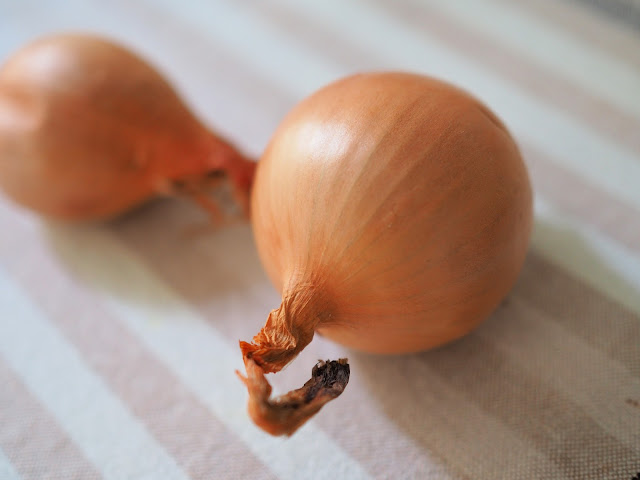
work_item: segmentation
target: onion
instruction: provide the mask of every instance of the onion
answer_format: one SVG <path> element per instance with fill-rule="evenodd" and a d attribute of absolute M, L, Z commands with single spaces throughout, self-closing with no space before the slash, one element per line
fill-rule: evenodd
<path fill-rule="evenodd" d="M 269 314 L 266 324 L 251 343 L 240 342 L 248 377 L 242 377 L 250 392 L 249 413 L 257 424 L 270 433 L 291 435 L 304 421 L 299 412 L 302 407 L 335 397 L 343 390 L 349 375 L 324 379 L 322 385 L 303 388 L 305 399 L 291 402 L 291 395 L 269 400 L 270 387 L 263 374 L 282 370 L 312 339 L 315 332 L 349 348 L 379 354 L 397 354 L 427 350 L 463 336 L 485 319 L 510 290 L 524 262 L 532 227 L 532 193 L 527 171 L 512 137 L 492 112 L 472 96 L 448 84 L 427 77 L 400 73 L 378 73 L 353 76 L 329 85 L 300 103 L 281 123 L 258 165 L 251 199 L 252 223 L 259 255 L 273 283 L 282 294 L 282 305 Z M 310 408 L 303 416 L 314 414 L 318 409 Z"/>
<path fill-rule="evenodd" d="M 62 34 L 39 39 L 16 52 L 0 70 L 0 186 L 15 202 L 48 216 L 72 220 L 102 219 L 114 216 L 158 194 L 183 192 L 216 211 L 205 192 L 210 183 L 227 179 L 231 183 L 240 206 L 248 211 L 248 197 L 255 166 L 227 142 L 204 127 L 187 108 L 164 78 L 148 64 L 125 48 L 98 37 L 76 34 Z"/>

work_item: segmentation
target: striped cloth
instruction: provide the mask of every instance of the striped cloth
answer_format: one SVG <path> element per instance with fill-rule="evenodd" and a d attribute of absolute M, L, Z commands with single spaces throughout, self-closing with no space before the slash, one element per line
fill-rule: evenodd
<path fill-rule="evenodd" d="M 57 2 L 0 0 L 0 60 L 39 34 L 69 29 L 101 32 L 126 43 L 156 64 L 172 81 L 198 116 L 257 158 L 281 118 L 296 102 L 329 81 L 356 71 L 400 69 L 437 75 L 475 93 L 503 118 L 521 145 L 536 191 L 536 221 L 531 250 L 518 284 L 495 314 L 473 334 L 442 349 L 413 355 L 386 357 L 359 354 L 317 338 L 273 384 L 281 391 L 301 385 L 316 359 L 349 356 L 353 377 L 347 391 L 290 439 L 271 438 L 254 427 L 245 413 L 246 391 L 233 372 L 243 367 L 236 340 L 251 338 L 280 299 L 261 269 L 248 225 L 192 234 L 207 219 L 200 210 L 183 201 L 158 201 L 108 225 L 72 226 L 45 222 L 0 197 L 0 479 L 355 479 L 524 479 L 629 480 L 640 470 L 640 7 L 636 0 L 456 0 L 351 0 L 272 0 L 267 2 L 196 0 L 68 0 Z"/>

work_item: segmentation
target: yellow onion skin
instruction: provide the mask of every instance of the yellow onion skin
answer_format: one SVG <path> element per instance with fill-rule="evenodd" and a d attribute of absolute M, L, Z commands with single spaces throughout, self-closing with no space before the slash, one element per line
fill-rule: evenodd
<path fill-rule="evenodd" d="M 251 200 L 252 223 L 259 256 L 275 287 L 282 293 L 283 306 L 272 313 L 257 342 L 267 346 L 254 357 L 268 365 L 268 353 L 283 337 L 296 354 L 309 340 L 309 328 L 338 343 L 360 351 L 387 354 L 414 352 L 435 347 L 463 336 L 488 317 L 513 286 L 526 256 L 532 225 L 532 193 L 528 173 L 515 142 L 503 124 L 488 108 L 464 91 L 432 78 L 406 73 L 369 73 L 348 77 L 323 88 L 297 105 L 278 128 L 258 164 Z"/>
<path fill-rule="evenodd" d="M 233 147 L 203 126 L 188 109 L 162 75 L 131 51 L 106 39 L 91 35 L 69 33 L 45 36 L 26 45 L 9 58 L 0 70 L 0 188 L 15 202 L 46 216 L 68 220 L 100 220 L 115 216 L 158 194 L 171 193 L 176 181 L 190 182 L 213 171 L 225 171 L 237 189 L 248 193 L 255 165 L 241 156 Z"/>

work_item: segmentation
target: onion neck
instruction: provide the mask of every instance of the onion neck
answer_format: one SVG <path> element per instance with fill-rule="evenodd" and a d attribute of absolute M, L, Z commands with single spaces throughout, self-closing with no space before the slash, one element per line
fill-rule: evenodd
<path fill-rule="evenodd" d="M 312 340 L 316 329 L 324 319 L 331 315 L 322 308 L 327 306 L 309 287 L 296 290 L 289 295 L 285 295 L 279 308 L 271 311 L 264 326 L 251 342 L 240 342 L 240 347 L 244 358 L 251 359 L 267 373 L 278 372 L 292 361 Z"/>
<path fill-rule="evenodd" d="M 226 140 L 214 134 L 213 132 L 207 131 L 203 144 L 203 148 L 204 152 L 203 157 L 204 160 L 203 171 L 208 173 L 223 171 L 229 176 L 236 188 L 248 194 L 253 183 L 257 162 L 248 158 L 239 151 L 236 147 Z"/>
<path fill-rule="evenodd" d="M 244 156 L 230 143 L 207 130 L 203 130 L 199 138 L 181 147 L 167 158 L 164 176 L 156 181 L 156 192 L 162 194 L 175 194 L 189 198 L 194 201 L 210 213 L 215 224 L 227 223 L 232 219 L 247 219 L 250 215 L 250 195 L 257 163 Z"/>

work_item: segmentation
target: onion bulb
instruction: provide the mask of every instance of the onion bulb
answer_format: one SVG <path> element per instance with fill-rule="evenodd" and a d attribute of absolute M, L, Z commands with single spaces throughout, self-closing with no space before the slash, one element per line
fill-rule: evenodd
<path fill-rule="evenodd" d="M 227 142 L 207 129 L 185 106 L 174 90 L 156 70 L 129 50 L 99 37 L 77 34 L 59 34 L 39 39 L 19 50 L 0 68 L 0 187 L 16 202 L 47 216 L 71 220 L 88 220 L 112 217 L 158 194 L 185 193 L 215 211 L 219 212 L 205 194 L 209 184 L 227 180 L 231 184 L 238 204 L 247 211 L 250 186 L 255 166 Z"/>
<path fill-rule="evenodd" d="M 457 339 L 473 329 L 494 310 L 512 287 L 524 262 L 532 226 L 532 192 L 528 174 L 516 144 L 502 122 L 482 103 L 458 88 L 428 77 L 402 73 L 357 74 L 329 85 L 298 104 L 277 129 L 259 163 L 251 196 L 252 224 L 259 256 L 272 282 L 282 295 L 282 305 L 270 313 L 265 325 L 250 343 L 240 342 L 248 376 L 242 378 L 249 389 L 249 414 L 258 425 L 272 434 L 292 434 L 317 408 L 344 390 L 349 371 L 302 388 L 303 399 L 295 392 L 281 398 L 269 399 L 270 388 L 264 374 L 281 370 L 313 339 L 314 331 L 348 348 L 379 354 L 396 354 L 423 351 Z"/>

